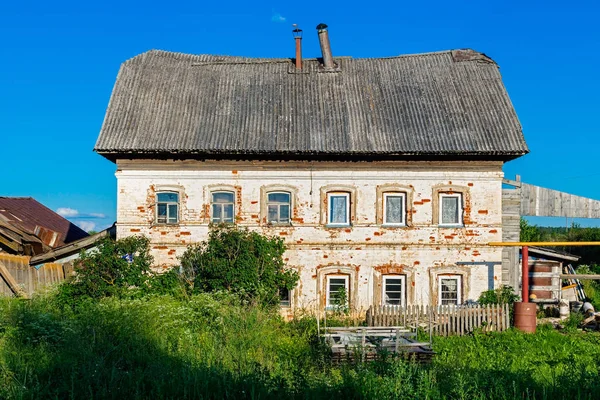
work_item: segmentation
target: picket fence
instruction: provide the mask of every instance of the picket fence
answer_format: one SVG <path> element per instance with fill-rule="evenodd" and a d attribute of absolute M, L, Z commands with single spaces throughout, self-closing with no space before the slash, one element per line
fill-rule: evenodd
<path fill-rule="evenodd" d="M 509 307 L 507 303 L 503 305 L 470 305 L 458 306 L 454 305 L 434 306 L 399 306 L 389 305 L 371 306 L 367 312 L 367 325 L 380 327 L 391 326 L 400 326 L 410 328 L 420 328 L 425 329 L 434 334 L 445 336 L 452 335 L 463 335 L 471 333 L 477 329 L 487 332 L 493 331 L 500 332 L 510 328 Z"/>

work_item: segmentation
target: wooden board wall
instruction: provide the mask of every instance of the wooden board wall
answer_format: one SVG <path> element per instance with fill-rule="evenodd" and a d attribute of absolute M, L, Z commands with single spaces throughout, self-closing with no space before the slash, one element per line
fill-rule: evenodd
<path fill-rule="evenodd" d="M 60 282 L 65 279 L 65 269 L 62 264 L 52 263 L 43 264 L 39 269 L 28 265 L 30 257 L 26 256 L 19 256 L 0 253 L 0 261 L 11 276 L 27 296 L 31 296 L 36 291 L 48 285 Z M 14 291 L 4 277 L 0 277 L 0 296 L 15 296 Z"/>

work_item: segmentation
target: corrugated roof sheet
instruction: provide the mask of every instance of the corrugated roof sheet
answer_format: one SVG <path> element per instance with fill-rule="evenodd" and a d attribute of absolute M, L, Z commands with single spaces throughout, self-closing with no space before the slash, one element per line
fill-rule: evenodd
<path fill-rule="evenodd" d="M 249 155 L 392 155 L 488 155 L 510 159 L 528 152 L 519 121 L 501 79 L 497 65 L 485 55 L 470 50 L 450 51 L 385 58 L 362 59 L 336 58 L 339 67 L 334 72 L 321 70 L 318 59 L 304 60 L 302 72 L 297 73 L 290 59 L 255 59 L 225 56 L 193 55 L 152 50 L 128 60 L 121 67 L 95 150 L 111 159 L 126 153 L 155 153 Z"/>
<path fill-rule="evenodd" d="M 59 235 L 54 247 L 60 246 L 85 237 L 89 236 L 86 232 L 31 197 L 0 197 L 0 217 L 4 222 L 12 225 L 29 234 L 37 236 L 36 231 L 36 226 L 58 233 Z"/>

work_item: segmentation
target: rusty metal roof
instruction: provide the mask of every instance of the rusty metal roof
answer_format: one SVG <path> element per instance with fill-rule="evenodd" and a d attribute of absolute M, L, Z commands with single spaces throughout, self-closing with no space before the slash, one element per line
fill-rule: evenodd
<path fill-rule="evenodd" d="M 496 63 L 485 55 L 471 50 L 459 50 L 384 58 L 358 59 L 336 57 L 337 68 L 327 71 L 322 69 L 318 59 L 303 59 L 303 71 L 297 72 L 291 59 L 261 59 L 225 56 L 193 55 L 153 50 L 129 59 L 121 66 L 95 150 L 109 159 L 140 156 L 147 157 L 162 154 L 179 156 L 287 156 L 291 157 L 343 155 L 359 158 L 418 156 L 482 157 L 508 160 L 529 152 L 517 116 L 504 86 Z"/>
<path fill-rule="evenodd" d="M 88 236 L 86 232 L 31 197 L 0 197 L 0 219 L 7 225 L 12 225 L 21 230 L 37 237 L 44 243 L 53 247 L 57 247 Z M 54 232 L 58 234 L 55 240 L 50 240 Z"/>

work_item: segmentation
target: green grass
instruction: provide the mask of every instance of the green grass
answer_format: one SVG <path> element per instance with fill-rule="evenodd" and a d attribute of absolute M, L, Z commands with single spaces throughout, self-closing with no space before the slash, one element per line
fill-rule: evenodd
<path fill-rule="evenodd" d="M 390 399 L 485 399 L 550 399 L 554 398 L 593 399 L 599 394 L 600 335 L 576 333 L 564 334 L 543 327 L 536 335 L 525 335 L 515 332 L 435 339 L 434 346 L 438 353 L 431 365 L 421 366 L 398 360 L 382 360 L 374 363 L 332 367 L 328 361 L 328 353 L 316 338 L 316 323 L 308 319 L 285 323 L 277 316 L 260 308 L 242 305 L 232 296 L 200 294 L 184 299 L 162 296 L 131 300 L 108 299 L 79 303 L 75 309 L 62 309 L 50 295 L 29 301 L 0 299 L 0 399 L 146 399 L 150 398 L 261 399 L 297 398 Z"/>

